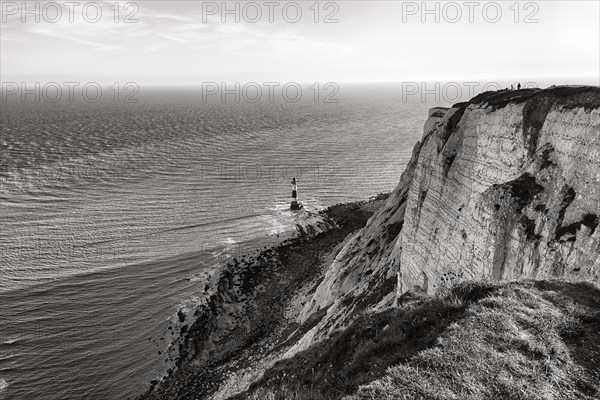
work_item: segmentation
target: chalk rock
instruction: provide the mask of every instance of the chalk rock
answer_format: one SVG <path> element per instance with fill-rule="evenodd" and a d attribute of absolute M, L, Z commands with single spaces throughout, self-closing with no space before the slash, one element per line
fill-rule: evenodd
<path fill-rule="evenodd" d="M 391 196 L 362 229 L 346 242 L 300 315 L 299 322 L 303 322 L 320 310 L 327 310 L 319 322 L 285 354 L 290 356 L 346 325 L 361 312 L 393 305 L 395 297 L 407 291 L 433 292 L 464 280 L 488 280 L 499 281 L 555 278 L 600 283 L 600 91 L 597 87 L 553 87 L 549 89 L 487 92 L 449 109 L 433 108 L 425 124 L 423 138 L 414 148 L 412 157 Z"/>

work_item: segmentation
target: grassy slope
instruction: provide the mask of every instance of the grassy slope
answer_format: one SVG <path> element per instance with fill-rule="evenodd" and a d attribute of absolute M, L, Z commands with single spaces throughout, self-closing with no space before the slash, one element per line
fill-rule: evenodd
<path fill-rule="evenodd" d="M 600 397 L 600 290 L 586 283 L 548 282 L 528 282 L 494 285 L 487 283 L 468 283 L 459 285 L 441 295 L 420 298 L 405 296 L 398 308 L 362 317 L 344 331 L 288 360 L 280 361 L 246 392 L 236 398 L 267 399 L 337 399 L 350 395 L 349 399 L 568 399 L 576 398 L 591 399 Z"/>

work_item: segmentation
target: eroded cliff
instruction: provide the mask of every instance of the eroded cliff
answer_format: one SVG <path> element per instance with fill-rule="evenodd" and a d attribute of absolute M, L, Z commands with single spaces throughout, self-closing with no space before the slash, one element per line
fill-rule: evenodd
<path fill-rule="evenodd" d="M 408 291 L 432 293 L 462 281 L 471 280 L 505 281 L 529 278 L 541 279 L 558 277 L 591 282 L 600 282 L 600 89 L 596 87 L 553 87 L 548 89 L 487 92 L 449 109 L 433 108 L 425 125 L 423 139 L 414 147 L 413 156 L 394 191 L 382 208 L 372 216 L 367 225 L 347 242 L 327 271 L 323 280 L 300 314 L 299 322 L 303 322 L 320 310 L 328 309 L 321 321 L 287 352 L 287 356 L 293 355 L 345 325 L 363 310 L 381 308 L 392 304 L 397 296 Z"/>

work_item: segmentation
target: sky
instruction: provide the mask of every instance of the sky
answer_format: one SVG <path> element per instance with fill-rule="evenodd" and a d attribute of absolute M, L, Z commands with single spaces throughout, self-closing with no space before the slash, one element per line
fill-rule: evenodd
<path fill-rule="evenodd" d="M 279 1 L 235 2 L 163 1 L 151 0 L 130 2 L 98 1 L 94 4 L 62 2 L 27 2 L 24 10 L 21 2 L 3 1 L 0 31 L 0 75 L 2 82 L 94 81 L 107 83 L 131 81 L 147 85 L 198 85 L 204 82 L 363 82 L 476 81 L 540 81 L 600 85 L 600 1 L 487 1 L 427 2 L 346 0 L 340 1 Z"/>

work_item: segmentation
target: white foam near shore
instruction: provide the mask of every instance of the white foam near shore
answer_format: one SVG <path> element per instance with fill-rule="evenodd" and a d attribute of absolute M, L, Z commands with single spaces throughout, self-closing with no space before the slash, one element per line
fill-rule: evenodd
<path fill-rule="evenodd" d="M 19 337 L 15 337 L 13 338 L 9 338 L 3 341 L 4 344 L 13 344 L 19 341 L 20 338 Z"/>

